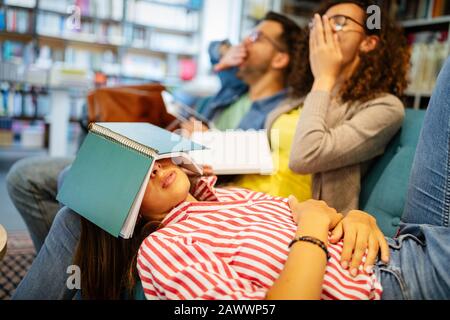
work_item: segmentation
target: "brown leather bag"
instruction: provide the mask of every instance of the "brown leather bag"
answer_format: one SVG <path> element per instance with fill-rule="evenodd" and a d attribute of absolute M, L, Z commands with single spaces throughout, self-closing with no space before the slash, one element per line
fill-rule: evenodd
<path fill-rule="evenodd" d="M 144 84 L 146 85 L 127 86 L 113 87 L 96 89 L 90 92 L 87 97 L 88 105 L 88 122 L 147 122 L 163 128 L 173 130 L 179 127 L 176 118 L 167 112 L 161 93 L 166 88 L 159 84 Z"/>

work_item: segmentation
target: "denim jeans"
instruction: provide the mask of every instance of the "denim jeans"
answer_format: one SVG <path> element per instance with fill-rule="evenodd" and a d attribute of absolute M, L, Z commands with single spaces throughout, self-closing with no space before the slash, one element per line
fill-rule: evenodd
<path fill-rule="evenodd" d="M 15 163 L 9 172 L 6 179 L 9 196 L 25 222 L 29 231 L 37 252 L 39 251 L 42 246 L 49 231 L 55 216 L 60 208 L 60 206 L 56 199 L 58 180 L 58 175 L 66 166 L 72 162 L 71 158 L 36 157 L 23 159 Z"/>
<path fill-rule="evenodd" d="M 73 273 L 69 268 L 73 263 L 73 259 L 76 248 L 81 232 L 80 217 L 66 206 L 58 212 L 42 247 L 28 272 L 17 288 L 12 299 L 23 300 L 48 300 L 73 299 L 79 290 L 75 289 L 69 289 L 67 282 L 72 283 L 69 278 Z"/>
<path fill-rule="evenodd" d="M 449 223 L 450 199 L 450 57 L 440 74 L 426 113 L 411 172 L 406 202 L 398 237 L 394 239 L 388 239 L 391 255 L 390 261 L 387 266 L 379 261 L 375 270 L 380 278 L 383 289 L 382 299 L 450 299 L 450 234 Z"/>

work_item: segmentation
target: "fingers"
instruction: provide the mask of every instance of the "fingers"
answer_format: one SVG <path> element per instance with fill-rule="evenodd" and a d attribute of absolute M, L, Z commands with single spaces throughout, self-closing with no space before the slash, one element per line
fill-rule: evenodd
<path fill-rule="evenodd" d="M 325 40 L 328 45 L 334 45 L 334 39 L 333 34 L 330 23 L 329 19 L 325 14 L 322 18 L 324 30 Z"/>
<path fill-rule="evenodd" d="M 203 165 L 202 170 L 203 168 L 203 175 L 205 176 L 209 176 L 213 175 L 213 170 L 212 166 L 208 165 Z"/>
<path fill-rule="evenodd" d="M 351 230 L 346 230 L 345 233 L 343 244 L 343 248 L 341 256 L 341 266 L 346 270 L 349 266 L 349 262 L 352 256 L 353 250 L 355 246 L 356 240 L 356 233 L 355 229 L 351 228 L 349 229 Z"/>
<path fill-rule="evenodd" d="M 298 200 L 297 199 L 294 195 L 290 195 L 288 198 L 289 205 L 291 208 L 297 204 L 298 204 Z"/>
<path fill-rule="evenodd" d="M 343 225 L 342 221 L 338 223 L 338 224 L 332 232 L 331 235 L 330 242 L 334 244 L 338 242 L 341 238 L 342 239 L 344 232 Z"/>
<path fill-rule="evenodd" d="M 298 204 L 298 201 L 296 197 L 292 195 L 291 194 L 288 198 L 289 207 L 291 208 L 291 214 L 293 218 L 294 222 L 298 222 L 297 212 L 296 212 L 295 208 Z"/>
<path fill-rule="evenodd" d="M 381 252 L 381 259 L 384 263 L 388 263 L 389 261 L 390 256 L 390 252 L 388 244 L 384 236 L 381 232 L 378 232 L 378 236 L 377 237 Z"/>
<path fill-rule="evenodd" d="M 317 45 L 319 46 L 325 44 L 324 33 L 324 31 L 322 21 L 319 14 L 315 14 L 314 19 L 315 39 Z"/>
<path fill-rule="evenodd" d="M 363 257 L 367 248 L 369 233 L 368 229 L 367 231 L 359 231 L 356 238 L 355 246 L 350 266 L 350 274 L 355 277 L 358 273 L 358 269 L 361 264 L 362 260 Z"/>
<path fill-rule="evenodd" d="M 232 67 L 238 66 L 243 63 L 247 55 L 247 51 L 244 46 L 240 45 L 233 47 L 229 49 L 222 59 L 219 62 L 219 63 L 214 66 L 214 71 L 219 72 Z"/>
<path fill-rule="evenodd" d="M 368 247 L 368 252 L 364 266 L 364 271 L 367 273 L 371 273 L 374 264 L 375 264 L 379 249 L 379 244 L 378 240 L 375 236 L 371 235 L 369 238 Z"/>
<path fill-rule="evenodd" d="M 219 72 L 224 70 L 228 68 L 228 66 L 227 66 L 223 63 L 220 62 L 218 63 L 214 66 L 214 70 L 215 72 Z"/>
<path fill-rule="evenodd" d="M 309 42 L 309 48 L 310 52 L 314 50 L 316 46 L 316 28 L 313 26 L 311 30 L 310 29 Z M 315 25 L 315 17 L 314 19 L 314 23 Z"/>

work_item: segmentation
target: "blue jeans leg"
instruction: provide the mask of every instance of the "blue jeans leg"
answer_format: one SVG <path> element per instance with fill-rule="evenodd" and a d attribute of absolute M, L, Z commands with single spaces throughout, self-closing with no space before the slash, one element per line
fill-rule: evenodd
<path fill-rule="evenodd" d="M 413 162 L 404 212 L 401 220 L 406 223 L 421 224 L 428 224 L 449 227 L 450 197 L 450 159 L 449 155 L 450 149 L 450 57 L 446 63 L 440 74 L 429 104 Z"/>
<path fill-rule="evenodd" d="M 70 289 L 67 285 L 70 276 L 74 274 L 69 268 L 73 263 L 73 258 L 79 239 L 81 231 L 80 217 L 68 208 L 64 207 L 58 212 L 42 247 L 27 274 L 21 282 L 15 292 L 13 299 L 26 300 L 41 300 L 72 299 L 77 292 L 77 289 Z"/>
<path fill-rule="evenodd" d="M 450 58 L 446 62 L 438 78 L 437 83 L 428 107 L 416 152 L 412 168 L 404 213 L 398 238 L 388 240 L 391 251 L 391 257 L 388 265 L 378 262 L 375 272 L 377 272 L 383 288 L 383 299 L 450 299 L 450 233 L 449 224 L 450 188 Z"/>
<path fill-rule="evenodd" d="M 32 240 L 38 253 L 43 244 L 52 224 L 54 218 L 60 207 L 56 199 L 58 179 L 58 175 L 66 166 L 72 162 L 71 158 L 34 157 L 23 159 L 15 163 L 8 173 L 6 182 L 9 195 L 16 208 L 24 220 L 30 233 Z"/>

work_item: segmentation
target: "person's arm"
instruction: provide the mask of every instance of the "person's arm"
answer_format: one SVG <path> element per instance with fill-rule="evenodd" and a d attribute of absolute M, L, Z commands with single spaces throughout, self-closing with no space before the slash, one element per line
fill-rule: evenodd
<path fill-rule="evenodd" d="M 271 300 L 285 300 L 289 299 L 304 300 L 316 300 L 320 299 L 327 261 L 326 253 L 318 246 L 308 242 L 296 242 L 291 248 L 289 255 L 284 268 L 281 274 L 267 294 L 266 299 Z M 296 236 L 309 236 L 321 240 L 324 244 L 328 244 L 328 230 L 332 228 L 342 219 L 342 215 L 337 213 L 334 209 L 328 207 L 324 202 L 311 200 L 299 204 L 295 198 L 291 198 L 289 202 L 293 213 L 294 218 L 299 224 Z"/>
<path fill-rule="evenodd" d="M 289 165 L 290 169 L 297 173 L 304 174 L 312 174 L 331 170 L 367 161 L 383 153 L 387 144 L 400 128 L 404 117 L 404 109 L 400 100 L 390 95 L 375 99 L 363 110 L 359 112 L 352 118 L 335 127 L 330 127 L 326 122 L 327 111 L 330 106 L 330 93 L 323 91 L 313 91 L 307 96 L 302 110 L 302 114 L 298 122 L 291 150 Z"/>
<path fill-rule="evenodd" d="M 242 61 L 245 58 L 246 54 L 242 47 L 243 46 L 232 46 L 228 40 L 222 41 L 215 41 L 210 44 L 209 49 L 210 61 L 221 82 L 221 87 L 228 87 L 232 86 L 245 85 L 237 76 L 238 66 Z"/>

